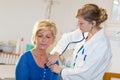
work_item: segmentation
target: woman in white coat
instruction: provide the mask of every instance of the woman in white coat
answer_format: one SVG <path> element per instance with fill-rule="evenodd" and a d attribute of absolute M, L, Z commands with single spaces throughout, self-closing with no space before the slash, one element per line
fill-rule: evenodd
<path fill-rule="evenodd" d="M 79 31 L 78 29 L 72 32 L 64 34 L 61 39 L 51 53 L 52 55 L 49 59 L 48 63 L 47 64 L 51 69 L 54 72 L 60 74 L 63 79 L 64 80 L 102 80 L 102 78 L 108 66 L 112 55 L 111 52 L 110 43 L 105 33 L 103 28 L 99 25 L 108 19 L 106 18 L 108 17 L 106 12 L 105 9 L 99 8 L 97 5 L 93 4 L 86 4 L 79 8 L 76 17 L 78 19 L 78 23 Z M 72 66 L 68 68 L 66 66 L 66 68 L 59 66 L 55 64 L 53 64 L 58 58 L 67 48 L 70 44 L 75 44 L 73 48 L 74 48 L 73 57 Z"/>

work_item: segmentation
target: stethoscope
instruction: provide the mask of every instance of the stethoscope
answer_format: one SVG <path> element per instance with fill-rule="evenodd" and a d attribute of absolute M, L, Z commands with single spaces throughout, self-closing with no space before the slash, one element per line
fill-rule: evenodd
<path fill-rule="evenodd" d="M 76 43 L 80 43 L 81 42 L 85 39 L 86 39 L 84 33 L 82 33 L 82 37 L 83 37 L 81 40 L 72 42 L 69 42 L 65 48 L 60 56 L 65 52 L 70 44 Z M 76 58 L 75 58 L 73 66 L 75 66 L 76 62 L 77 55 L 76 54 Z M 59 59 L 62 61 L 60 58 Z M 86 56 L 85 55 L 85 57 L 86 57 Z"/>
<path fill-rule="evenodd" d="M 84 32 L 83 34 L 82 32 L 82 36 L 83 38 L 81 40 L 73 42 L 69 42 L 68 44 L 63 51 L 61 55 L 64 53 L 70 44 L 82 42 L 85 38 Z"/>

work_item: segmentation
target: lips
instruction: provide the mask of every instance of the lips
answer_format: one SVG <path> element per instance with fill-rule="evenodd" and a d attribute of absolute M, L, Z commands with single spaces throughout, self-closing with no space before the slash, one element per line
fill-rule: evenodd
<path fill-rule="evenodd" d="M 40 44 L 40 49 L 46 49 L 47 48 L 47 44 Z"/>
<path fill-rule="evenodd" d="M 47 46 L 47 44 L 39 44 L 42 46 Z"/>

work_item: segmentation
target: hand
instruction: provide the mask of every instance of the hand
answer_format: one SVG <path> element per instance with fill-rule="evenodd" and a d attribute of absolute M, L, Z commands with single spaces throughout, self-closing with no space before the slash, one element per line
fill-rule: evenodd
<path fill-rule="evenodd" d="M 54 54 L 49 56 L 48 61 L 46 65 L 49 66 L 53 64 L 58 60 L 59 54 L 57 52 Z"/>
<path fill-rule="evenodd" d="M 48 67 L 52 70 L 51 71 L 56 73 L 59 74 L 62 68 L 63 67 L 56 65 L 58 64 L 54 64 Z"/>

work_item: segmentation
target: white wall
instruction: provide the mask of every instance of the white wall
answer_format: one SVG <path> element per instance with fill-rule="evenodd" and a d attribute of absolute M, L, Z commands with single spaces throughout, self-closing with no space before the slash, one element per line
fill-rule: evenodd
<path fill-rule="evenodd" d="M 71 31 L 75 29 L 76 27 L 76 20 L 75 15 L 77 11 L 78 8 L 82 5 L 86 3 L 94 3 L 100 6 L 101 7 L 105 8 L 106 9 L 109 16 L 110 18 L 111 13 L 112 5 L 111 7 L 112 3 L 113 0 L 109 0 L 109 4 L 108 1 L 104 0 L 54 0 L 56 1 L 53 6 L 52 12 L 51 19 L 55 20 L 58 26 L 59 32 L 59 36 L 60 34 L 59 38 L 60 37 L 62 33 Z"/>
<path fill-rule="evenodd" d="M 46 6 L 47 6 L 46 3 L 47 0 L 0 0 L 0 41 L 16 40 L 18 36 L 23 36 L 25 40 L 25 43 L 30 43 L 31 34 L 34 23 L 39 19 L 41 19 L 45 18 Z M 53 0 L 55 1 L 52 7 L 52 10 L 51 19 L 55 21 L 58 27 L 58 35 L 60 35 L 64 32 L 67 32 L 75 29 L 76 27 L 76 23 L 75 14 L 78 8 L 85 3 L 95 3 L 107 9 L 107 10 L 110 15 L 111 9 L 112 0 L 109 0 L 109 5 L 108 3 L 107 5 L 108 1 L 104 0 L 82 0 L 84 1 L 76 0 Z M 106 3 L 106 4 L 102 4 L 102 3 Z"/>
<path fill-rule="evenodd" d="M 30 39 L 33 26 L 36 21 L 37 20 L 39 19 L 43 19 L 44 18 L 45 8 L 45 2 L 41 0 L 0 0 L 0 41 L 16 40 L 18 36 L 22 36 L 24 37 L 26 42 L 30 42 Z"/>
<path fill-rule="evenodd" d="M 119 63 L 120 59 L 119 57 L 120 55 L 120 21 L 119 23 L 117 22 L 108 22 L 106 26 L 107 26 L 105 29 L 109 37 L 111 43 L 112 53 L 113 54 L 111 62 L 109 69 L 110 72 L 116 72 L 120 73 L 120 67 L 119 69 L 120 65 L 120 61 Z"/>

